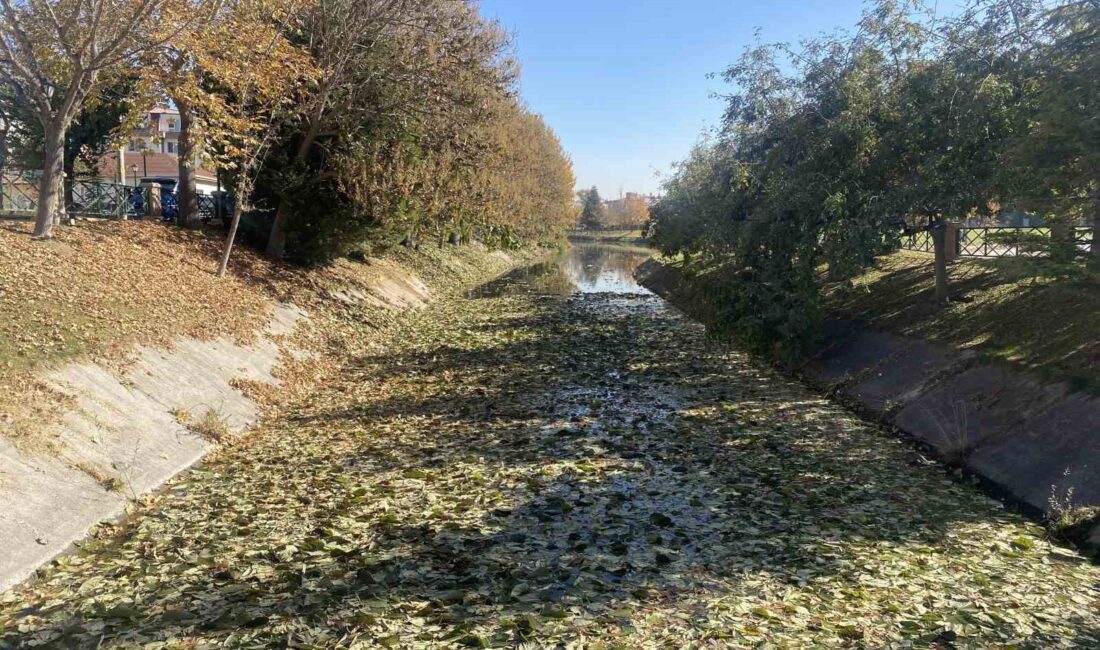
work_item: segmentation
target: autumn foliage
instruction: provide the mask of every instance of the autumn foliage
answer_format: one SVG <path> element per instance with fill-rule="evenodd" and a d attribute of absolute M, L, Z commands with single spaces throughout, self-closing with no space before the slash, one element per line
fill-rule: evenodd
<path fill-rule="evenodd" d="M 95 107 L 97 98 L 115 77 L 140 77 L 129 99 L 133 116 L 141 116 L 153 103 L 173 103 L 181 110 L 180 203 L 184 223 L 194 217 L 192 169 L 198 161 L 219 171 L 225 185 L 236 194 L 242 234 L 273 257 L 317 263 L 398 243 L 482 241 L 501 246 L 558 238 L 572 217 L 573 168 L 552 130 L 517 99 L 518 66 L 510 56 L 510 34 L 478 14 L 476 4 L 465 0 L 162 0 L 118 4 L 105 0 L 82 3 L 4 1 L 8 22 L 0 34 L 0 83 L 39 114 L 49 142 L 60 142 L 75 116 Z M 69 55 L 80 42 L 78 33 L 99 21 L 125 18 L 132 24 L 126 46 L 96 59 L 94 72 L 79 76 L 80 59 Z M 57 219 L 57 174 L 46 180 L 53 205 L 43 213 L 42 236 Z M 125 120 L 114 135 L 121 138 L 134 124 Z"/>

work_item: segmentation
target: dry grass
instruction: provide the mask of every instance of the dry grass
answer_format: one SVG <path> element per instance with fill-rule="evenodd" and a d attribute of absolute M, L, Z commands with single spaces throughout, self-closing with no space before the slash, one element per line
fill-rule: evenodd
<path fill-rule="evenodd" d="M 125 485 L 124 481 L 120 478 L 110 476 L 95 466 L 85 462 L 74 464 L 74 468 L 85 473 L 98 483 L 104 490 L 114 493 L 121 492 Z"/>
<path fill-rule="evenodd" d="M 266 320 L 269 307 L 266 291 L 251 278 L 262 262 L 243 250 L 238 255 L 237 276 L 220 280 L 213 275 L 218 239 L 200 232 L 185 231 L 149 222 L 103 222 L 56 229 L 56 239 L 44 243 L 30 240 L 28 224 L 0 223 L 0 378 L 0 433 L 25 449 L 49 449 L 43 425 L 55 420 L 66 400 L 37 377 L 42 368 L 81 357 L 121 364 L 138 345 L 165 345 L 180 335 L 204 338 L 226 335 L 245 340 Z"/>
<path fill-rule="evenodd" d="M 246 345 L 267 324 L 274 301 L 291 302 L 316 317 L 300 325 L 293 335 L 296 346 L 315 355 L 285 361 L 275 372 L 283 384 L 279 388 L 248 386 L 263 403 L 282 403 L 300 393 L 331 365 L 325 352 L 358 344 L 364 323 L 378 330 L 393 322 L 397 314 L 378 307 L 377 301 L 351 304 L 332 299 L 334 290 L 369 294 L 379 275 L 395 264 L 415 271 L 431 286 L 446 289 L 485 276 L 487 267 L 502 262 L 475 247 L 389 251 L 384 261 L 355 262 L 343 259 L 323 268 L 306 269 L 274 263 L 241 245 L 235 249 L 227 278 L 214 277 L 216 260 L 222 244 L 221 233 L 179 229 L 159 223 L 139 221 L 109 221 L 57 228 L 51 242 L 31 241 L 29 224 L 0 221 L 0 384 L 0 434 L 24 450 L 48 451 L 53 448 L 45 432 L 63 410 L 67 400 L 39 378 L 48 367 L 75 360 L 87 360 L 123 369 L 139 346 L 166 347 L 180 337 L 210 339 L 226 336 Z"/>
<path fill-rule="evenodd" d="M 178 422 L 208 442 L 219 444 L 227 441 L 232 435 L 232 430 L 226 417 L 213 408 L 207 408 L 200 417 L 195 417 L 191 412 L 185 409 L 175 409 L 172 413 Z"/>

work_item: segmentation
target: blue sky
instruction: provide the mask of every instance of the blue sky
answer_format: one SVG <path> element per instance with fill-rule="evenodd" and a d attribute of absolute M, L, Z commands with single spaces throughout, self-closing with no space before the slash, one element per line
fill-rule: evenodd
<path fill-rule="evenodd" d="M 744 47 L 753 42 L 755 28 L 760 27 L 764 41 L 793 41 L 839 27 L 852 28 L 859 19 L 862 0 L 481 0 L 482 14 L 493 17 L 515 33 L 517 54 L 522 66 L 522 94 L 528 106 L 545 117 L 572 156 L 579 187 L 597 186 L 605 197 L 617 197 L 620 191 L 655 192 L 659 183 L 655 171 L 667 171 L 671 162 L 683 158 L 704 129 L 718 122 L 723 104 L 709 95 L 726 87 L 722 80 L 707 80 L 707 73 L 718 72 L 737 58 Z"/>

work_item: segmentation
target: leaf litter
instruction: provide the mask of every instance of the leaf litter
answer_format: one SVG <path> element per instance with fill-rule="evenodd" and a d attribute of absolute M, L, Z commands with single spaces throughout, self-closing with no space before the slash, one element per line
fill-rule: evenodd
<path fill-rule="evenodd" d="M 274 414 L 249 438 L 173 485 L 129 524 L 93 540 L 25 586 L 0 598 L 0 647 L 571 648 L 990 648 L 1099 647 L 1100 568 L 1048 543 L 1040 528 L 932 466 L 907 464 L 904 444 L 770 369 L 706 339 L 702 329 L 652 297 L 541 295 L 534 291 L 452 300 L 399 320 L 388 337 L 345 337 L 338 369 Z"/>

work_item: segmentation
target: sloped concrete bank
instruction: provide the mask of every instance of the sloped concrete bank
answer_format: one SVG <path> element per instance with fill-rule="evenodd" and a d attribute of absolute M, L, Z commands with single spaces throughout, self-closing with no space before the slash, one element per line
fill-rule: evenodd
<path fill-rule="evenodd" d="M 0 436 L 0 591 L 10 588 L 85 537 L 96 524 L 124 516 L 128 504 L 152 492 L 199 461 L 225 439 L 237 436 L 255 424 L 262 410 L 249 389 L 258 385 L 279 386 L 279 366 L 289 360 L 312 365 L 317 360 L 295 343 L 295 330 L 315 317 L 292 304 L 271 301 L 270 322 L 257 324 L 258 333 L 245 344 L 222 338 L 207 341 L 180 337 L 169 349 L 139 348 L 123 370 L 83 360 L 41 372 L 40 377 L 66 400 L 60 420 L 41 424 L 50 448 L 27 450 Z M 527 255 L 468 249 L 460 255 L 436 252 L 424 262 L 439 268 L 422 269 L 424 276 L 393 260 L 370 260 L 372 279 L 365 285 L 332 288 L 327 295 L 340 308 L 393 313 L 421 308 L 455 288 L 451 284 L 489 279 L 511 269 Z"/>
<path fill-rule="evenodd" d="M 981 362 L 974 354 L 960 353 L 945 346 L 871 329 L 860 322 L 829 322 L 822 346 L 801 370 L 807 381 L 847 402 L 862 413 L 891 426 L 934 451 L 945 462 L 966 468 L 1036 513 L 1050 513 L 1053 503 L 1076 506 L 1100 506 L 1100 399 L 1071 391 L 1066 384 L 1045 382 L 1026 372 L 1002 364 Z M 715 315 L 703 294 L 676 269 L 650 259 L 636 271 L 640 283 L 705 323 Z M 1077 536 L 1081 542 L 1100 549 L 1100 526 Z"/>

